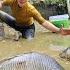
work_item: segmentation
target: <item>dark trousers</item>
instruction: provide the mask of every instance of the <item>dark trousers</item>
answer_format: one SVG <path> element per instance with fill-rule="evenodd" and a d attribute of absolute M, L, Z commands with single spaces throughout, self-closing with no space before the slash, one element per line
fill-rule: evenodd
<path fill-rule="evenodd" d="M 21 32 L 22 33 L 22 37 L 26 38 L 26 39 L 30 37 L 34 37 L 35 29 L 35 27 L 34 22 L 32 25 L 28 26 L 21 26 L 16 23 L 16 19 L 8 14 L 2 11 L 0 11 L 0 19 L 8 25 L 16 30 Z"/>

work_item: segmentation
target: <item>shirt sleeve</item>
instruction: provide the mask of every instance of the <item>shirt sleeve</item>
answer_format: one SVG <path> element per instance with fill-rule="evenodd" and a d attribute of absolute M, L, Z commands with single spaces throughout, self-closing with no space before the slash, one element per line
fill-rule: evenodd
<path fill-rule="evenodd" d="M 12 0 L 3 0 L 3 4 L 6 5 L 12 5 L 10 4 L 14 1 Z"/>
<path fill-rule="evenodd" d="M 41 24 L 45 22 L 46 21 L 41 15 L 35 8 L 35 6 L 31 11 L 32 17 L 38 22 L 40 23 L 38 24 Z"/>

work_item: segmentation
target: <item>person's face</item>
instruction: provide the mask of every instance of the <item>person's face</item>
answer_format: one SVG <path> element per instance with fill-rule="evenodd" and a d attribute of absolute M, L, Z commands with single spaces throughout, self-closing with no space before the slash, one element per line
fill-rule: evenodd
<path fill-rule="evenodd" d="M 17 0 L 19 6 L 22 7 L 25 2 L 27 2 L 27 0 Z"/>

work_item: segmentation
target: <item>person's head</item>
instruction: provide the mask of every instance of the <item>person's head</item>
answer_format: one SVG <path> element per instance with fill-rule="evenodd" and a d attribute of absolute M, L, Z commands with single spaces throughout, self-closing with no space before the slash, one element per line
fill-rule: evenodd
<path fill-rule="evenodd" d="M 26 1 L 28 0 L 17 0 L 18 5 L 21 7 L 25 4 L 24 3 L 28 2 Z"/>

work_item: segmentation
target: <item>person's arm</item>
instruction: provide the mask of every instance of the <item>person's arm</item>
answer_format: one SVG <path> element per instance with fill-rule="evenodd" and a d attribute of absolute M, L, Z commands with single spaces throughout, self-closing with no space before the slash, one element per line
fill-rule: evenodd
<path fill-rule="evenodd" d="M 0 1 L 0 8 L 1 10 L 3 6 L 3 2 L 5 1 Z"/>
<path fill-rule="evenodd" d="M 61 29 L 55 26 L 50 22 L 46 20 L 46 21 L 41 24 L 41 25 L 47 29 L 48 29 L 53 32 L 59 32 L 60 30 Z"/>
<path fill-rule="evenodd" d="M 36 21 L 38 21 L 39 25 L 40 24 L 47 29 L 53 32 L 59 32 L 60 30 L 61 29 L 57 27 L 47 20 L 44 19 L 38 11 L 34 8 L 31 10 L 31 14 Z"/>
<path fill-rule="evenodd" d="M 0 3 L 0 9 L 4 6 L 2 5 L 6 5 L 7 6 L 12 4 L 14 0 L 1 0 Z"/>
<path fill-rule="evenodd" d="M 31 14 L 34 19 L 40 23 L 38 24 L 40 24 L 47 29 L 53 32 L 59 33 L 63 35 L 70 35 L 70 29 L 68 28 L 66 29 L 62 27 L 63 28 L 59 28 L 57 27 L 47 20 L 44 19 L 38 11 L 34 8 L 32 9 L 31 10 Z"/>

